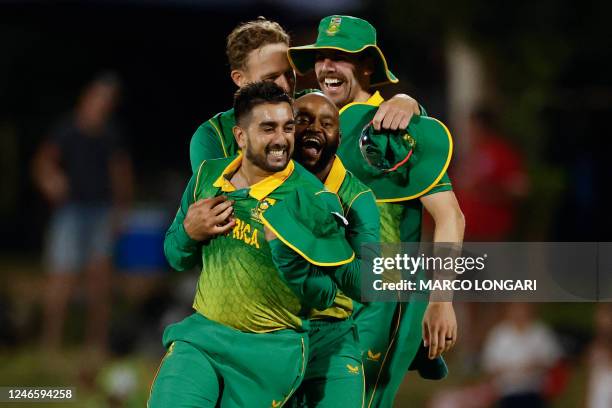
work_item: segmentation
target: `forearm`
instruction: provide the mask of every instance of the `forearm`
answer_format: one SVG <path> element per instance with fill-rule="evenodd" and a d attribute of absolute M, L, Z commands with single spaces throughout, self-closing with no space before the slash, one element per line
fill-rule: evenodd
<path fill-rule="evenodd" d="M 183 194 L 180 206 L 171 225 L 166 233 L 164 241 L 164 252 L 167 260 L 171 267 L 179 271 L 191 269 L 200 263 L 200 251 L 202 243 L 190 237 L 187 233 L 184 227 L 184 223 L 189 207 L 193 202 L 193 192 L 195 188 L 195 178 L 192 176 Z"/>
<path fill-rule="evenodd" d="M 126 153 L 122 152 L 116 154 L 113 158 L 110 168 L 111 177 L 114 202 L 118 208 L 124 208 L 129 206 L 132 202 L 134 193 L 133 184 L 133 172 L 130 158 Z"/>
<path fill-rule="evenodd" d="M 332 278 L 342 292 L 354 300 L 361 301 L 361 272 L 360 267 L 361 259 L 355 258 L 354 260 L 346 264 L 338 266 L 325 268 L 325 272 Z"/>
<path fill-rule="evenodd" d="M 452 191 L 445 191 L 422 198 L 422 202 L 427 210 L 432 216 L 435 225 L 434 230 L 434 238 L 433 255 L 444 258 L 449 257 L 456 257 L 460 255 L 465 227 L 465 220 L 454 194 Z M 450 301 L 452 298 L 452 291 L 432 291 L 430 295 L 430 301 Z M 455 279 L 454 271 L 441 270 L 434 272 L 433 278 L 442 280 Z"/>
<path fill-rule="evenodd" d="M 326 309 L 332 305 L 337 293 L 337 286 L 330 276 L 325 273 L 321 268 L 311 264 L 284 244 L 278 239 L 269 241 L 272 254 L 272 258 L 275 265 L 280 273 L 281 278 L 299 299 L 304 307 L 322 310 Z"/>
<path fill-rule="evenodd" d="M 465 227 L 465 221 L 463 215 L 460 211 L 451 211 L 444 217 L 440 217 L 435 223 L 433 242 L 462 244 L 463 238 Z"/>
<path fill-rule="evenodd" d="M 201 243 L 190 238 L 183 227 L 182 220 L 177 216 L 171 226 L 166 233 L 164 244 L 164 252 L 167 260 L 171 267 L 178 271 L 184 271 L 193 268 L 200 263 Z"/>

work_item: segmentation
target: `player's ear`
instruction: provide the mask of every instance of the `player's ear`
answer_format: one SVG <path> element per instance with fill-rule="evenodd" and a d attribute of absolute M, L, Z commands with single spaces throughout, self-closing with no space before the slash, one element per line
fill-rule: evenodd
<path fill-rule="evenodd" d="M 246 85 L 246 76 L 245 76 L 243 71 L 239 70 L 232 70 L 230 74 L 232 81 L 240 88 Z"/>
<path fill-rule="evenodd" d="M 236 125 L 232 129 L 235 139 L 240 149 L 244 150 L 246 143 L 246 135 L 244 131 L 240 126 Z"/>

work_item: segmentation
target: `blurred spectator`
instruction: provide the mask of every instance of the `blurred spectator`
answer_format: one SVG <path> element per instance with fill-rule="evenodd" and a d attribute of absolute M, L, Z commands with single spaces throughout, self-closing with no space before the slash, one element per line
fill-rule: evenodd
<path fill-rule="evenodd" d="M 490 108 L 480 108 L 471 113 L 468 124 L 469 146 L 452 175 L 456 194 L 466 220 L 465 241 L 509 241 L 518 224 L 517 212 L 520 202 L 527 196 L 529 185 L 528 176 L 524 167 L 522 155 L 499 130 L 497 118 Z M 464 335 L 460 347 L 462 353 L 464 370 L 471 371 L 475 366 L 486 334 L 497 319 L 500 312 L 499 305 L 487 304 L 485 308 L 482 304 L 466 303 L 457 311 L 461 316 Z"/>
<path fill-rule="evenodd" d="M 559 361 L 561 357 L 561 349 L 552 332 L 542 323 L 535 319 L 533 305 L 524 303 L 507 304 L 506 317 L 502 322 L 494 326 L 485 343 L 483 355 L 483 367 L 491 376 L 500 398 L 498 407 L 505 408 L 517 407 L 526 408 L 545 407 L 547 404 L 543 394 L 549 372 Z"/>
<path fill-rule="evenodd" d="M 507 141 L 497 129 L 496 120 L 492 112 L 486 109 L 480 109 L 471 114 L 469 124 L 470 148 L 462 158 L 453 178 L 458 199 L 466 219 L 465 241 L 502 241 L 509 238 L 517 222 L 516 216 L 517 204 L 528 193 L 528 178 L 524 168 L 522 155 Z"/>
<path fill-rule="evenodd" d="M 595 336 L 589 350 L 588 357 L 589 382 L 587 400 L 587 404 L 588 408 L 607 408 L 612 407 L 612 304 L 608 303 L 599 304 L 595 316 Z"/>
<path fill-rule="evenodd" d="M 51 132 L 49 137 L 38 150 L 33 161 L 33 172 L 35 183 L 53 208 L 53 212 L 46 244 L 45 266 L 49 273 L 44 301 L 43 346 L 53 350 L 61 346 L 62 333 L 67 314 L 67 307 L 76 282 L 76 273 L 84 270 L 86 279 L 85 288 L 88 304 L 86 339 L 87 345 L 102 353 L 106 351 L 110 309 L 110 295 L 112 271 L 111 256 L 114 235 L 119 224 L 120 213 L 124 212 L 132 196 L 132 176 L 131 163 L 122 143 L 120 132 L 112 117 L 117 105 L 120 89 L 119 79 L 113 73 L 106 73 L 98 77 L 85 87 L 81 94 L 74 112 L 65 116 Z"/>

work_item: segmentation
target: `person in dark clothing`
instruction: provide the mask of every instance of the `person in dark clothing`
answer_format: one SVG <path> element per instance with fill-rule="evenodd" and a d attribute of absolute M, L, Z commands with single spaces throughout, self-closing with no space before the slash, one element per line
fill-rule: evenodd
<path fill-rule="evenodd" d="M 113 236 L 119 221 L 120 215 L 126 208 L 132 196 L 132 174 L 130 158 L 123 146 L 119 129 L 111 118 L 118 102 L 120 87 L 118 79 L 111 73 L 98 77 L 85 87 L 74 111 L 59 121 L 48 138 L 38 149 L 33 162 L 33 172 L 35 183 L 43 195 L 54 208 L 46 243 L 44 262 L 49 273 L 44 300 L 43 347 L 54 350 L 60 347 L 67 306 L 76 283 L 77 272 L 84 271 L 86 276 L 85 288 L 88 304 L 86 344 L 102 352 L 106 350 L 108 325 L 110 311 L 111 255 Z"/>

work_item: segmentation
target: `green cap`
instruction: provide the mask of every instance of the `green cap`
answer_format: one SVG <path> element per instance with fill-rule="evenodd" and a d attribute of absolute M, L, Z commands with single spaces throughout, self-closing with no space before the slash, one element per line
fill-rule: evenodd
<path fill-rule="evenodd" d="M 355 118 L 352 122 L 358 124 L 360 118 L 365 119 L 365 127 L 345 132 L 338 153 L 347 168 L 351 170 L 356 177 L 371 188 L 379 202 L 390 202 L 403 201 L 417 198 L 432 189 L 444 175 L 450 162 L 453 148 L 452 137 L 444 124 L 436 119 L 414 115 L 407 129 L 401 132 L 376 132 L 369 123 L 376 111 L 375 107 L 364 105 L 354 105 L 342 115 L 348 115 L 344 120 Z"/>
<path fill-rule="evenodd" d="M 372 55 L 374 62 L 374 71 L 371 78 L 371 87 L 399 81 L 388 68 L 386 60 L 382 52 L 377 45 L 375 28 L 365 20 L 350 16 L 333 15 L 323 18 L 319 24 L 317 40 L 314 44 L 289 48 L 288 57 L 293 68 L 298 74 L 302 75 L 314 68 L 316 53 L 318 49 L 332 49 L 352 53 L 368 52 Z"/>
<path fill-rule="evenodd" d="M 323 266 L 335 266 L 348 263 L 354 259 L 354 252 L 346 239 L 345 228 L 348 222 L 342 214 L 342 208 L 338 197 L 335 193 L 325 190 L 314 193 L 310 192 L 305 189 L 296 189 L 293 193 L 283 200 L 270 207 L 261 217 L 263 223 L 275 233 L 282 242 L 291 248 L 312 264 Z"/>

